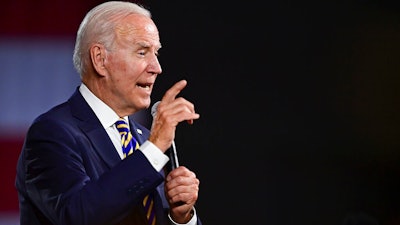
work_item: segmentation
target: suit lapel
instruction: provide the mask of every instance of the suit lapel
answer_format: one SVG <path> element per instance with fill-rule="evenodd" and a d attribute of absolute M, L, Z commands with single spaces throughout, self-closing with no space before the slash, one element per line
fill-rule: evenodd
<path fill-rule="evenodd" d="M 102 126 L 100 122 L 77 88 L 74 94 L 69 100 L 71 107 L 71 112 L 79 121 L 78 125 L 84 133 L 85 133 L 92 144 L 95 150 L 103 160 L 110 168 L 116 165 L 121 160 L 118 154 L 114 149 L 115 148 L 110 139 L 108 135 Z"/>
<path fill-rule="evenodd" d="M 136 123 L 133 119 L 129 118 L 129 120 L 130 130 L 135 139 L 139 142 L 140 146 L 142 144 L 148 139 L 149 133 L 147 129 L 143 127 Z"/>

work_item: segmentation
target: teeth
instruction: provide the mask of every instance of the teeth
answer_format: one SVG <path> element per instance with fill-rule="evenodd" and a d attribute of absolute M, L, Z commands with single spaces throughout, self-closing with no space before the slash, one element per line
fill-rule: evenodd
<path fill-rule="evenodd" d="M 150 85 L 136 85 L 136 86 L 141 88 L 148 89 L 150 88 Z"/>

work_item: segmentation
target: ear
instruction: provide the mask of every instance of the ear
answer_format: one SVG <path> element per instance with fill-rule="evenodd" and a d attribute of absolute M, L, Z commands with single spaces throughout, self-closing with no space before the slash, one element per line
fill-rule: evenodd
<path fill-rule="evenodd" d="M 97 43 L 95 44 L 93 44 L 89 50 L 90 52 L 90 56 L 94 70 L 101 76 L 105 76 L 107 72 L 105 65 L 106 51 L 104 45 Z"/>

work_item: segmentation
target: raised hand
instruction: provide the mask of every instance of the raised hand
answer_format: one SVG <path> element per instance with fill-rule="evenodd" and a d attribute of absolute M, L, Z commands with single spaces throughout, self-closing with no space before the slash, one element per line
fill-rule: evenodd
<path fill-rule="evenodd" d="M 186 121 L 190 124 L 193 124 L 193 120 L 197 119 L 201 116 L 195 112 L 194 105 L 183 97 L 177 97 L 178 94 L 185 88 L 187 84 L 187 80 L 181 80 L 173 85 L 164 95 L 157 108 L 157 111 L 154 116 L 150 135 L 149 140 L 164 152 L 170 147 L 175 137 L 176 126 L 182 121 Z"/>

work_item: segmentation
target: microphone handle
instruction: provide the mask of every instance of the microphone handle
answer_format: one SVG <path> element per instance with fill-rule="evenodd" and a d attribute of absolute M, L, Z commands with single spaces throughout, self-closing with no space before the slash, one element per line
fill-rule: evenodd
<path fill-rule="evenodd" d="M 177 168 L 178 167 L 179 167 L 178 157 L 177 155 L 176 146 L 174 141 L 172 141 L 172 148 L 170 152 L 170 154 L 171 166 L 172 170 Z"/>

